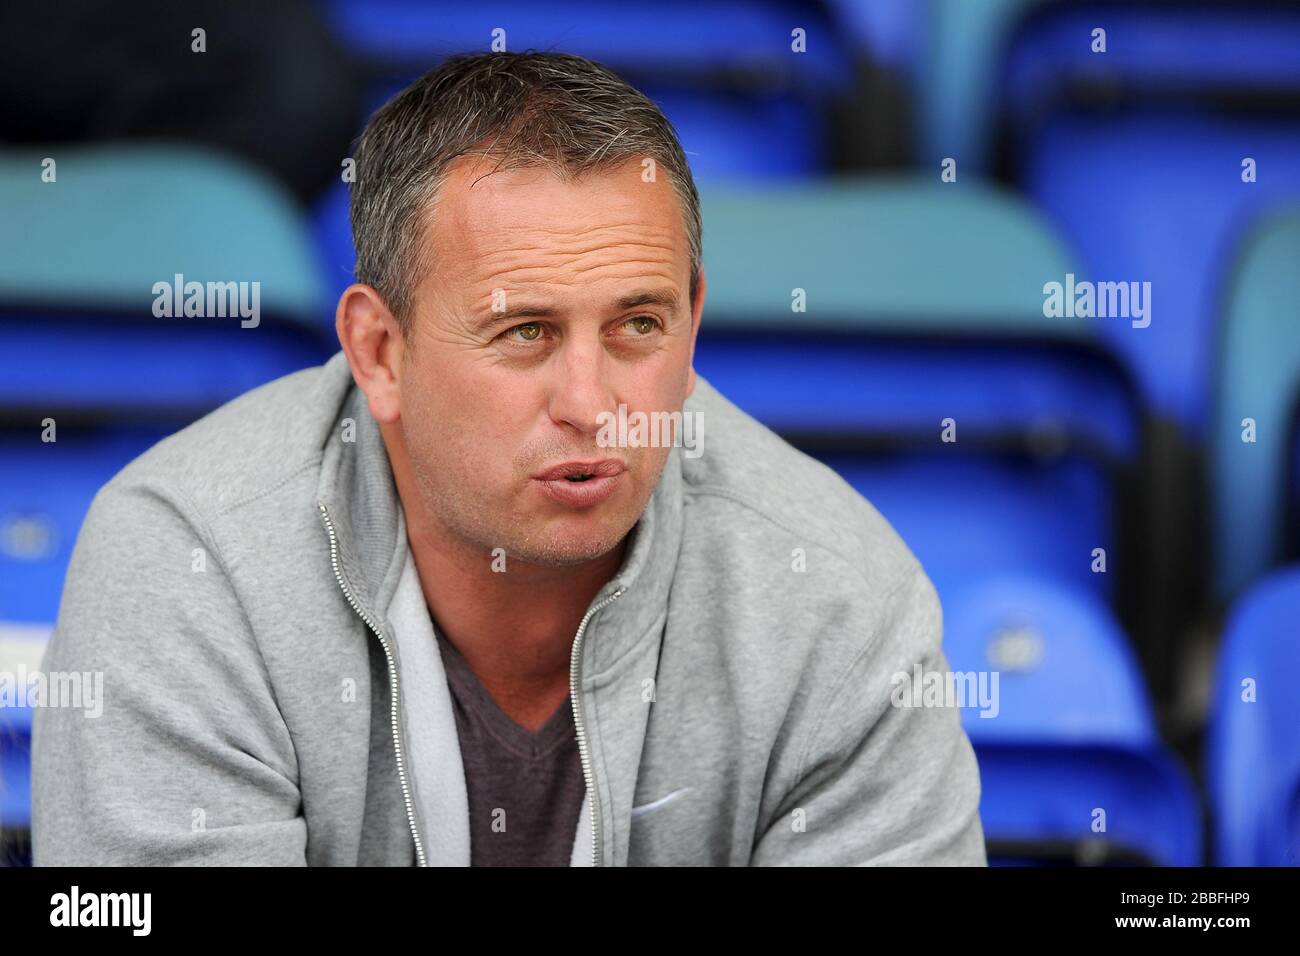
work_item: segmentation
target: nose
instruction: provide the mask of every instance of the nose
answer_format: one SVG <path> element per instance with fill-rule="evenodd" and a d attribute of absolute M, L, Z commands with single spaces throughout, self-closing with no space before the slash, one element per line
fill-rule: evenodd
<path fill-rule="evenodd" d="M 604 349 L 597 333 L 572 336 L 561 345 L 559 359 L 552 367 L 555 379 L 551 389 L 549 412 L 552 421 L 561 426 L 567 426 L 582 436 L 594 438 L 601 427 L 601 412 L 616 413 L 615 387 L 611 377 L 616 374 L 615 364 Z"/>

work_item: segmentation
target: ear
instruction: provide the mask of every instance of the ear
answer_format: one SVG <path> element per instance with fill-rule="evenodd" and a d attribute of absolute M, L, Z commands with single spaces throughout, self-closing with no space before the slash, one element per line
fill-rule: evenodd
<path fill-rule="evenodd" d="M 380 424 L 391 424 L 400 418 L 399 383 L 405 344 L 399 324 L 378 292 L 371 286 L 358 283 L 348 287 L 341 296 L 336 311 L 336 330 L 341 346 L 347 356 L 356 385 L 366 394 L 371 413 Z"/>
<path fill-rule="evenodd" d="M 699 269 L 696 298 L 692 305 L 692 320 L 690 354 L 690 364 L 688 376 L 687 397 L 693 394 L 696 384 L 696 372 L 694 368 L 694 359 L 695 347 L 702 316 L 702 311 L 707 289 L 707 283 L 703 266 Z"/>

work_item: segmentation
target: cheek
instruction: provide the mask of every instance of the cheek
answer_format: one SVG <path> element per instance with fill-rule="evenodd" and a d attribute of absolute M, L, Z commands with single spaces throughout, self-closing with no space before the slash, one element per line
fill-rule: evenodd
<path fill-rule="evenodd" d="M 443 382 L 439 387 L 442 391 L 434 427 L 446 453 L 455 457 L 462 468 L 475 474 L 477 480 L 489 485 L 496 481 L 513 484 L 518 468 L 516 457 L 528 444 L 539 417 L 539 399 L 513 382 L 508 386 L 490 376 L 479 374 Z"/>
<path fill-rule="evenodd" d="M 680 410 L 687 396 L 686 392 L 689 379 L 689 361 L 679 362 L 675 356 L 672 362 L 648 371 L 635 383 L 637 406 L 647 410 L 670 411 Z"/>

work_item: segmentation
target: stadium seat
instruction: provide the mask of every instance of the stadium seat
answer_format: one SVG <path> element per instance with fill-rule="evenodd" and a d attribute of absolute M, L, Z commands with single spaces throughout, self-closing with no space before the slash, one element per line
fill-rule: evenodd
<path fill-rule="evenodd" d="M 1214 346 L 1225 268 L 1234 247 L 1261 210 L 1281 200 L 1300 198 L 1300 118 L 1275 106 L 1287 97 L 1300 102 L 1300 14 L 1273 5 L 1150 3 L 1043 5 L 1011 37 L 1002 84 L 1015 178 L 1075 243 L 1089 275 L 1099 280 L 1149 282 L 1153 293 L 1149 327 L 1137 329 L 1123 319 L 1093 319 L 1111 346 L 1135 372 L 1145 403 L 1197 445 L 1206 440 Z M 1106 53 L 1091 52 L 1091 30 L 1107 29 Z M 1255 182 L 1243 182 L 1243 160 L 1255 161 Z"/>
<path fill-rule="evenodd" d="M 541 7 L 518 0 L 493 4 L 490 9 L 474 5 L 406 0 L 324 0 L 324 8 L 340 39 L 365 61 L 432 65 L 439 58 L 453 53 L 493 49 L 494 41 L 511 51 L 559 50 L 600 60 L 615 68 L 666 74 L 714 73 L 730 70 L 757 74 L 797 74 L 828 85 L 842 82 L 848 62 L 842 39 L 824 9 L 788 0 L 765 0 L 744 4 L 721 0 L 669 0 L 655 4 L 631 2 L 615 6 L 583 0 L 564 0 Z M 792 63 L 790 59 L 792 29 L 802 27 L 815 54 Z"/>
<path fill-rule="evenodd" d="M 266 380 L 321 362 L 334 350 L 320 328 L 324 296 L 309 235 L 292 203 L 269 180 L 233 160 L 178 147 L 150 146 L 68 147 L 0 153 L 0 196 L 9 226 L 0 243 L 0 405 L 10 414 L 23 409 L 45 414 L 55 409 L 100 415 L 148 413 L 186 421 Z M 253 305 L 253 282 L 257 282 L 257 316 L 162 317 L 159 301 L 176 297 L 156 289 L 178 285 L 187 283 L 244 283 L 245 305 Z M 55 161 L 53 182 L 43 179 L 45 157 Z"/>
<path fill-rule="evenodd" d="M 1226 602 L 1297 547 L 1283 538 L 1287 513 L 1287 479 L 1299 443 L 1296 414 L 1300 395 L 1300 338 L 1295 323 L 1300 295 L 1300 206 L 1292 211 L 1267 218 L 1252 235 L 1234 262 L 1218 346 L 1219 364 L 1215 397 L 1217 405 L 1211 439 L 1215 531 L 1213 555 L 1217 597 Z M 1255 442 L 1243 441 L 1245 419 L 1254 421 Z"/>
<path fill-rule="evenodd" d="M 977 176 L 988 175 L 994 162 L 1000 70 L 1008 38 L 1017 23 L 1033 9 L 1051 4 L 1055 0 L 982 0 L 978 4 L 965 0 L 927 0 L 921 5 L 924 18 L 915 78 L 918 92 L 918 120 L 921 154 L 928 169 L 938 170 L 940 162 L 949 157 L 958 159 L 960 171 Z"/>
<path fill-rule="evenodd" d="M 1104 607 L 1086 594 L 1034 576 L 1017 574 L 987 578 L 958 590 L 944 603 L 945 651 L 952 670 L 959 674 L 998 673 L 997 694 L 961 710 L 963 723 L 979 758 L 982 787 L 981 814 L 992 864 L 1043 863 L 1197 865 L 1201 862 L 1200 818 L 1196 797 L 1187 773 L 1163 745 L 1155 729 L 1141 676 L 1124 636 Z"/>
<path fill-rule="evenodd" d="M 1300 866 L 1300 698 L 1295 690 L 1300 677 L 1300 641 L 1296 640 L 1295 623 L 1300 603 L 1300 567 L 1288 566 L 1253 586 L 1233 608 L 1224 631 L 1214 677 L 1206 753 L 1207 785 L 1214 808 L 1215 862 L 1228 866 Z"/>
<path fill-rule="evenodd" d="M 1089 445 L 1116 460 L 1133 460 L 1140 447 L 1139 418 L 1121 371 L 1103 349 L 1093 326 L 1044 316 L 1043 283 L 1064 277 L 1075 268 L 1064 246 L 1029 208 L 1000 192 L 976 186 L 954 188 L 903 178 L 706 190 L 702 195 L 708 292 L 701 336 L 720 345 L 705 355 L 717 367 L 709 379 L 768 404 L 767 416 L 841 415 L 853 419 L 829 422 L 830 427 L 874 430 L 882 424 L 937 432 L 936 411 L 971 415 L 972 431 L 999 433 L 1047 430 Z M 768 348 L 782 337 L 793 337 L 800 351 Z M 844 409 L 826 397 L 856 395 L 860 401 Z M 774 360 L 793 370 L 776 376 Z"/>
<path fill-rule="evenodd" d="M 944 513 L 970 507 L 971 527 L 991 528 L 1020 506 L 1018 529 L 1037 523 L 1048 487 L 1073 496 L 1046 525 L 1064 533 L 995 534 L 971 572 L 982 573 L 1003 557 L 1018 567 L 1032 541 L 1051 549 L 1033 558 L 1047 568 L 1073 568 L 1076 585 L 1105 589 L 1110 578 L 1089 571 L 1091 549 L 1115 544 L 1115 474 L 1135 468 L 1141 451 L 1140 415 L 1123 372 L 1096 343 L 1090 326 L 1044 317 L 1042 284 L 1073 269 L 1066 250 L 1026 207 L 1001 193 L 971 185 L 952 187 L 903 179 L 706 191 L 703 196 L 708 291 L 695 362 L 698 371 L 733 401 L 799 446 L 852 467 L 856 479 L 896 504 L 890 518 L 921 533 Z M 982 493 L 964 497 L 952 474 L 966 475 Z M 941 443 L 942 421 L 955 420 L 957 442 Z M 1018 454 L 1034 468 L 986 463 Z M 887 450 L 894 456 L 877 469 L 863 457 Z M 938 490 L 939 498 L 905 494 L 908 485 Z M 1065 469 L 1058 478 L 1042 477 L 1058 466 Z"/>
<path fill-rule="evenodd" d="M 1150 326 L 1138 328 L 1123 319 L 1089 319 L 1135 372 L 1145 404 L 1180 427 L 1198 445 L 1205 437 L 1215 341 L 1226 266 L 1235 245 L 1261 210 L 1281 200 L 1300 198 L 1300 123 L 1293 129 L 1260 129 L 1236 119 L 1190 115 L 1177 116 L 1142 110 L 1104 118 L 1075 114 L 1058 116 L 1033 133 L 1034 147 L 1026 147 L 1025 188 L 1077 244 L 1090 276 L 1109 281 L 1149 281 L 1151 292 Z M 1242 156 L 1253 157 L 1268 177 L 1252 185 L 1240 182 Z"/>
<path fill-rule="evenodd" d="M 881 451 L 871 455 L 822 450 L 816 456 L 839 473 L 883 514 L 921 561 L 942 598 L 956 593 L 974 576 L 991 571 L 1041 576 L 1107 600 L 1110 596 L 1109 582 L 1127 572 L 1123 555 L 1108 551 L 1105 573 L 1093 572 L 1093 549 L 1110 543 L 1108 538 L 1095 536 L 1095 529 L 1108 527 L 1114 519 L 1111 491 L 1103 475 L 1088 462 L 1074 455 L 1050 468 L 1040 468 L 1032 461 L 1012 454 L 952 455 Z M 1061 508 L 1061 501 L 1070 501 L 1069 509 Z"/>
<path fill-rule="evenodd" d="M 1266 90 L 1295 89 L 1300 82 L 1300 62 L 1295 55 L 1295 37 L 1300 28 L 1300 15 L 1268 0 L 1210 0 L 1192 4 L 1184 0 L 1133 0 L 1123 5 L 1085 0 L 1070 4 L 1020 3 L 1022 19 L 1010 32 L 1005 49 L 1003 109 L 1017 116 L 1029 115 L 1065 97 L 1085 95 L 1089 86 L 1101 87 L 1111 95 L 1186 94 L 1194 99 L 1227 92 L 1256 93 Z M 1106 30 L 1106 51 L 1094 52 L 1094 29 Z"/>
<path fill-rule="evenodd" d="M 1174 0 L 1138 0 L 1128 3 L 1063 3 L 1058 0 L 930 0 L 913 6 L 920 22 L 915 71 L 919 105 L 918 122 L 924 162 L 933 169 L 946 157 L 959 157 L 963 169 L 986 176 L 995 166 L 1005 62 L 1015 55 L 1013 35 L 1028 21 L 1052 21 L 1060 25 L 1043 30 L 1055 42 L 1031 57 L 1047 73 L 1024 76 L 1021 91 L 1054 87 L 1062 77 L 1072 81 L 1116 67 L 1144 79 L 1185 81 L 1189 69 L 1206 78 L 1287 77 L 1295 69 L 1294 34 L 1273 27 L 1295 15 L 1269 0 L 1196 4 Z M 1103 63 L 1091 53 L 1092 30 L 1099 25 L 1108 28 L 1107 60 Z M 1171 43 L 1169 26 L 1185 30 Z"/>
<path fill-rule="evenodd" d="M 1285 484 L 1288 496 L 1287 502 L 1285 532 L 1286 537 L 1285 552 L 1288 557 L 1300 555 L 1300 400 L 1298 400 L 1293 412 L 1292 419 L 1289 472 Z"/>
<path fill-rule="evenodd" d="M 848 32 L 856 44 L 868 51 L 872 60 L 888 68 L 910 74 L 914 72 L 921 54 L 927 10 L 926 5 L 915 0 L 830 0 L 830 6 L 835 12 L 837 20 Z"/>

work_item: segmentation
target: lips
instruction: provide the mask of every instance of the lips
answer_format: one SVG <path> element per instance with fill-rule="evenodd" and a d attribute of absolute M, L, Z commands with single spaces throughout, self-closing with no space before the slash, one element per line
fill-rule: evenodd
<path fill-rule="evenodd" d="M 584 509 L 598 505 L 610 499 L 625 482 L 626 466 L 616 458 L 588 462 L 572 461 L 551 467 L 534 476 L 535 486 L 554 503 L 567 508 Z"/>
<path fill-rule="evenodd" d="M 549 468 L 533 476 L 536 480 L 546 481 L 567 480 L 573 483 L 578 483 L 595 478 L 608 478 L 616 476 L 625 470 L 625 465 L 617 459 L 605 459 L 596 461 L 570 461 Z"/>

